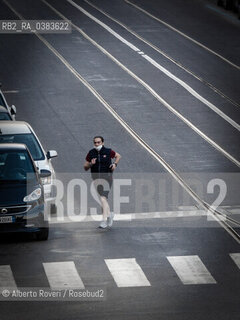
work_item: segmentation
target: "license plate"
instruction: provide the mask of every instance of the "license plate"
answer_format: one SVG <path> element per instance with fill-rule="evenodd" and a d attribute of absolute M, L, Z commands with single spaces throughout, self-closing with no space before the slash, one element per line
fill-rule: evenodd
<path fill-rule="evenodd" d="M 10 223 L 14 222 L 14 220 L 12 216 L 7 216 L 9 217 L 0 217 L 0 223 Z"/>

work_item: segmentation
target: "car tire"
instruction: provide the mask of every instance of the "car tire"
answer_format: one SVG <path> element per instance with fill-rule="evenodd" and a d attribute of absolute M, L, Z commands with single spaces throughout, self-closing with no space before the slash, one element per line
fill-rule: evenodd
<path fill-rule="evenodd" d="M 49 228 L 48 227 L 46 228 L 41 228 L 41 229 L 40 231 L 36 233 L 37 240 L 40 241 L 44 241 L 48 239 L 49 232 Z"/>

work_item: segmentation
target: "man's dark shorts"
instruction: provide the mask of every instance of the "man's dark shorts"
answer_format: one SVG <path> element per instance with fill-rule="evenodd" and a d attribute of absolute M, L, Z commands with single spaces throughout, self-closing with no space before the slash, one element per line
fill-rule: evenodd
<path fill-rule="evenodd" d="M 113 174 L 111 173 L 92 173 L 92 178 L 97 185 L 96 189 L 99 195 L 107 198 L 108 200 L 108 195 L 110 190 L 111 190 L 113 179 Z M 102 179 L 100 180 L 97 179 Z"/>

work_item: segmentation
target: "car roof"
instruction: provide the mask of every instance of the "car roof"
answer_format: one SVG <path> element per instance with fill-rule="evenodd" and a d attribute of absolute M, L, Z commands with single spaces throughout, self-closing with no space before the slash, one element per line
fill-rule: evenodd
<path fill-rule="evenodd" d="M 27 150 L 27 148 L 25 144 L 15 143 L 1 143 L 0 146 L 0 151 L 3 150 L 9 150 L 20 151 Z"/>
<path fill-rule="evenodd" d="M 0 121 L 0 134 L 19 134 L 30 133 L 32 132 L 31 127 L 27 122 L 22 121 L 18 121 L 2 120 L 4 121 Z"/>

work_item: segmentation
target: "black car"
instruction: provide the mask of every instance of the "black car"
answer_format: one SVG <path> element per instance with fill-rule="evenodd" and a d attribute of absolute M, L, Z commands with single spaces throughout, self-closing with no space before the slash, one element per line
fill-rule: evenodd
<path fill-rule="evenodd" d="M 40 177 L 41 178 L 51 175 L 51 172 L 47 170 L 41 170 L 39 174 L 34 162 L 26 145 L 22 144 L 1 144 L 0 147 L 0 233 L 19 232 L 34 232 L 36 235 L 38 240 L 47 240 L 48 238 L 49 227 L 47 217 L 45 220 L 44 211 L 44 192 Z"/>

